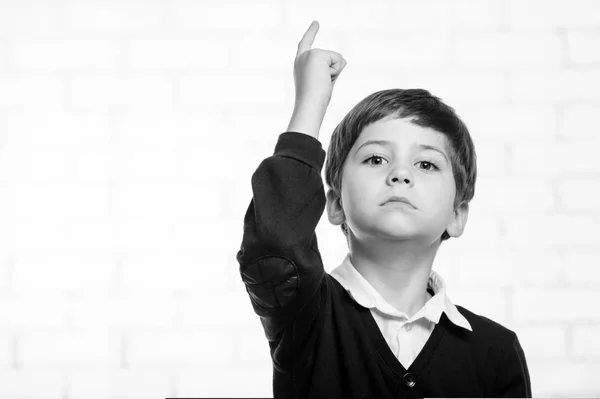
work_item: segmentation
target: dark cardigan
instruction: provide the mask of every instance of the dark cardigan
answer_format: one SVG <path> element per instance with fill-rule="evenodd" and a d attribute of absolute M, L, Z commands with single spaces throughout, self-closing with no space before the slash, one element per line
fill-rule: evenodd
<path fill-rule="evenodd" d="M 456 307 L 472 326 L 472 332 L 455 325 L 443 314 L 425 345 L 407 370 L 392 353 L 369 310 L 356 303 L 337 280 L 325 272 L 317 244 L 315 229 L 323 213 L 326 203 L 321 175 L 326 153 L 317 139 L 303 133 L 287 132 L 280 135 L 273 155 L 262 161 L 252 176 L 253 197 L 245 215 L 242 244 L 237 256 L 241 274 L 255 312 L 259 316 L 269 343 L 273 365 L 273 388 L 275 397 L 370 398 L 465 397 L 531 397 L 530 379 L 524 353 L 514 332 L 491 320 L 471 312 L 460 306 Z"/>

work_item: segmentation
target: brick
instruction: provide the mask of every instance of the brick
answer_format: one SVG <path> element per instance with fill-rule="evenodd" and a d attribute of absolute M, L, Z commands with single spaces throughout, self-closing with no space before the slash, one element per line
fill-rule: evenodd
<path fill-rule="evenodd" d="M 291 114 L 291 110 L 280 108 L 272 110 L 245 110 L 240 107 L 233 109 L 230 121 L 224 126 L 224 130 L 230 134 L 237 134 L 236 141 L 247 155 L 253 157 L 254 155 L 262 157 L 261 160 L 273 154 L 279 136 L 286 131 Z M 259 165 L 260 161 L 256 164 L 256 168 Z M 322 128 L 321 132 L 326 132 Z"/>
<path fill-rule="evenodd" d="M 600 362 L 578 361 L 571 361 L 564 359 L 563 360 L 550 362 L 541 360 L 532 364 L 528 364 L 531 378 L 532 396 L 541 398 L 554 397 L 595 397 L 600 390 L 600 381 L 597 377 L 600 373 Z M 565 376 L 569 376 L 568 381 L 565 385 Z"/>
<path fill-rule="evenodd" d="M 2 377 L 0 395 L 0 399 L 32 399 L 37 398 L 60 399 L 64 398 L 64 376 L 62 372 L 58 370 L 46 370 L 42 371 L 34 370 L 22 370 L 16 371 L 10 370 L 2 373 Z"/>
<path fill-rule="evenodd" d="M 69 370 L 67 377 L 67 390 L 69 399 L 121 399 L 162 397 L 175 397 L 173 389 L 173 377 L 168 373 L 162 370 L 121 370 L 117 369 L 109 370 L 89 370 Z"/>
<path fill-rule="evenodd" d="M 34 222 L 17 226 L 15 231 L 14 246 L 16 255 L 29 251 L 38 250 L 50 250 L 67 251 L 74 248 L 79 250 L 94 251 L 106 251 L 110 249 L 113 242 L 111 239 L 112 227 L 109 221 L 107 220 L 101 223 L 87 222 L 81 223 L 52 222 L 40 223 Z"/>
<path fill-rule="evenodd" d="M 223 155 L 216 151 L 206 152 L 206 147 L 221 145 L 221 138 L 234 132 L 227 125 L 220 111 L 212 110 L 208 105 L 206 110 L 190 111 L 161 111 L 149 117 L 146 112 L 136 111 L 129 112 L 116 123 L 115 154 L 113 161 L 116 169 L 121 170 L 120 176 L 114 176 L 114 181 L 129 186 L 130 182 L 121 182 L 122 179 L 148 180 L 147 183 L 156 182 L 157 177 L 163 176 L 165 183 L 185 183 L 190 187 L 190 181 L 206 184 L 206 181 L 216 181 L 220 179 L 208 165 L 212 162 L 221 164 Z M 158 162 L 166 153 L 175 153 L 172 158 Z"/>
<path fill-rule="evenodd" d="M 72 106 L 76 109 L 100 109 L 104 110 L 110 107 L 127 107 L 136 108 L 140 107 L 151 108 L 170 108 L 173 103 L 173 83 L 170 78 L 137 73 L 131 77 L 108 75 L 87 75 L 79 74 L 72 79 L 71 90 Z"/>
<path fill-rule="evenodd" d="M 395 22 L 391 11 L 393 11 L 393 1 L 389 0 L 384 0 L 373 3 L 358 1 L 344 4 L 346 15 L 349 21 L 352 21 L 352 25 L 354 29 L 362 31 L 369 30 L 382 31 L 389 28 Z"/>
<path fill-rule="evenodd" d="M 8 332 L 17 332 L 26 331 L 32 328 L 47 329 L 62 328 L 66 326 L 68 319 L 69 305 L 68 300 L 64 297 L 56 295 L 44 295 L 43 297 L 27 296 L 6 297 L 2 298 L 2 308 L 0 308 L 0 330 Z M 43 306 L 40 306 L 40 299 L 43 300 Z"/>
<path fill-rule="evenodd" d="M 427 0 L 423 1 L 415 0 L 399 2 L 393 2 L 393 8 L 390 12 L 392 16 L 393 23 L 392 27 L 401 30 L 407 30 L 411 31 L 418 30 L 426 30 L 430 32 L 438 32 L 441 34 L 445 32 L 451 31 L 456 27 L 456 22 L 448 16 L 453 15 L 453 3 L 439 0 Z M 414 18 L 420 15 L 427 16 L 426 18 Z"/>
<path fill-rule="evenodd" d="M 125 62 L 128 67 L 134 69 L 220 69 L 226 67 L 229 63 L 229 50 L 227 41 L 214 39 L 204 40 L 182 39 L 140 39 L 126 42 L 124 51 L 126 55 Z"/>
<path fill-rule="evenodd" d="M 557 251 L 549 249 L 540 250 L 530 249 L 519 251 L 512 249 L 510 253 L 505 253 L 506 264 L 510 264 L 513 271 L 512 279 L 508 280 L 513 287 L 521 288 L 538 287 L 554 287 L 560 285 L 564 277 L 564 261 Z M 542 273 L 539 264 L 543 267 Z"/>
<path fill-rule="evenodd" d="M 596 51 L 592 51 L 595 49 L 600 48 L 600 34 L 592 31 L 585 31 L 567 30 L 566 35 L 568 49 L 567 53 L 569 57 L 567 57 L 569 65 L 579 66 L 584 65 L 597 65 L 600 61 L 600 54 Z"/>
<path fill-rule="evenodd" d="M 8 47 L 8 42 L 5 40 L 0 40 L 0 72 L 4 73 L 4 71 L 7 67 L 9 62 Z"/>
<path fill-rule="evenodd" d="M 161 32 L 166 26 L 168 13 L 164 2 L 156 0 L 141 3 L 137 1 L 110 2 L 86 0 L 69 3 L 66 9 L 66 21 L 68 30 L 75 33 L 112 33 L 119 34 Z"/>
<path fill-rule="evenodd" d="M 201 216 L 206 214 L 206 209 L 212 209 L 217 217 L 220 213 L 220 205 L 221 200 L 218 189 L 214 190 L 211 196 L 206 195 L 206 184 L 209 180 L 204 182 L 200 181 L 186 184 L 182 183 L 145 183 L 144 179 L 150 182 L 151 176 L 137 176 L 128 172 L 127 168 L 119 168 L 130 181 L 129 187 L 124 186 L 126 181 L 114 186 L 115 191 L 112 198 L 113 213 L 122 225 L 132 222 L 145 222 L 140 217 L 150 217 L 154 222 L 170 223 L 180 218 L 185 220 L 177 220 L 181 223 L 193 223 L 201 221 Z M 150 162 L 150 158 L 137 157 L 138 161 Z M 193 228 L 193 226 L 185 226 L 185 228 Z"/>
<path fill-rule="evenodd" d="M 557 286 L 562 282 L 563 274 L 563 262 L 555 251 L 523 250 L 513 250 L 509 252 L 502 250 L 490 250 L 483 252 L 473 251 L 459 256 L 459 267 L 460 283 L 469 287 L 480 286 L 509 287 L 519 287 L 523 288 Z M 540 267 L 536 265 L 543 265 L 543 272 L 540 272 Z"/>
<path fill-rule="evenodd" d="M 339 107 L 338 112 L 340 116 L 344 115 L 357 103 L 368 95 L 380 90 L 395 88 L 421 88 L 427 90 L 433 95 L 439 97 L 442 101 L 458 110 L 460 116 L 463 108 L 492 103 L 494 105 L 505 102 L 508 98 L 506 86 L 506 80 L 502 73 L 490 71 L 480 72 L 464 72 L 452 70 L 447 71 L 442 74 L 432 68 L 396 68 L 386 69 L 380 65 L 375 72 L 368 73 L 349 67 L 345 70 L 341 81 L 337 83 L 332 100 L 332 106 Z M 338 123 L 341 117 L 333 119 Z M 331 131 L 323 128 L 322 131 Z"/>
<path fill-rule="evenodd" d="M 32 248 L 54 250 L 59 250 L 67 248 L 92 249 L 105 249 L 109 239 L 111 227 L 107 218 L 108 200 L 101 198 L 106 189 L 78 189 L 74 192 L 69 192 L 69 185 L 61 185 L 60 174 L 67 171 L 69 162 L 65 161 L 53 170 L 39 173 L 43 176 L 47 177 L 43 183 L 37 183 L 42 187 L 50 185 L 49 181 L 55 181 L 53 190 L 35 190 L 35 184 L 19 185 L 15 191 L 16 204 L 13 211 L 15 219 L 20 221 L 14 227 L 14 248 L 19 251 Z M 25 171 L 23 175 L 30 175 L 37 179 L 37 171 Z M 41 159 L 29 158 L 29 155 L 24 158 L 34 164 Z M 43 160 L 51 158 L 43 153 L 37 152 Z M 46 198 L 34 196 L 37 194 L 48 194 Z M 69 201 L 77 205 L 69 208 Z M 46 205 L 42 204 L 41 201 L 46 201 Z M 57 187 L 63 188 L 62 192 Z"/>
<path fill-rule="evenodd" d="M 497 247 L 498 243 L 502 238 L 502 219 L 500 215 L 494 216 L 477 207 L 476 203 L 471 203 L 468 221 L 463 233 L 460 237 L 450 239 L 448 245 L 467 251 L 470 251 L 479 248 L 493 248 Z"/>
<path fill-rule="evenodd" d="M 107 297 L 98 295 L 94 296 L 84 296 L 76 300 L 72 305 L 71 328 L 89 330 L 112 328 L 136 329 L 143 328 L 147 329 L 154 328 L 172 328 L 175 318 L 177 305 L 176 300 L 162 292 L 156 292 L 147 295 Z"/>
<path fill-rule="evenodd" d="M 155 179 L 159 179 L 163 181 L 169 181 L 178 180 L 180 175 L 180 171 L 185 169 L 184 165 L 193 156 L 198 156 L 198 152 L 193 149 L 186 148 L 182 145 L 173 148 L 172 151 L 148 148 L 144 144 L 137 149 L 129 148 L 119 145 L 114 150 L 114 155 L 115 169 L 119 171 L 122 178 L 126 178 L 135 181 L 143 181 L 150 182 Z M 129 190 L 131 193 L 135 190 Z M 162 195 L 168 195 L 167 192 Z"/>
<path fill-rule="evenodd" d="M 597 270 L 600 263 L 600 251 L 591 249 L 591 250 L 574 250 L 567 251 L 565 255 L 565 282 L 573 286 L 593 288 L 597 287 L 600 282 L 600 275 Z"/>
<path fill-rule="evenodd" d="M 600 5 L 597 1 L 589 0 L 559 1 L 547 2 L 540 0 L 518 1 L 520 0 L 508 0 L 505 4 L 505 22 L 507 27 L 512 28 L 550 28 L 558 26 L 577 27 L 582 27 L 586 26 L 593 27 L 597 26 L 600 22 Z"/>
<path fill-rule="evenodd" d="M 343 54 L 353 69 L 360 68 L 372 74 L 375 70 L 382 69 L 393 70 L 397 68 L 427 68 L 434 65 L 438 68 L 448 67 L 450 63 L 451 38 L 444 35 L 436 35 L 428 33 L 416 33 L 408 37 L 374 38 L 363 39 L 358 36 Z"/>
<path fill-rule="evenodd" d="M 495 286 L 491 287 L 475 289 L 468 289 L 462 286 L 447 287 L 447 294 L 452 302 L 456 305 L 462 306 L 472 312 L 483 316 L 503 325 L 510 321 L 509 304 L 508 297 L 506 291 Z"/>
<path fill-rule="evenodd" d="M 17 358 L 19 367 L 29 368 L 84 367 L 116 367 L 120 364 L 122 343 L 120 335 L 99 330 L 98 331 L 81 333 L 75 332 L 29 332 L 19 335 Z"/>
<path fill-rule="evenodd" d="M 600 99 L 600 93 L 592 88 L 600 86 L 600 73 L 596 70 L 577 70 L 545 71 L 532 72 L 528 71 L 520 71 L 517 73 L 511 73 L 508 77 L 508 82 L 506 87 L 510 100 L 516 102 L 533 102 L 544 104 L 563 102 L 574 102 L 597 101 Z"/>
<path fill-rule="evenodd" d="M 60 77 L 46 76 L 11 76 L 4 74 L 0 79 L 0 106 L 24 106 L 32 108 L 44 108 L 44 112 L 50 109 L 63 108 L 66 106 L 66 96 L 67 92 L 64 79 Z"/>
<path fill-rule="evenodd" d="M 480 141 L 475 144 L 475 149 L 477 156 L 477 172 L 478 178 L 506 176 L 508 170 L 507 166 L 506 143 L 501 140 L 490 140 Z"/>
<path fill-rule="evenodd" d="M 510 216 L 511 214 L 531 211 L 534 212 L 551 212 L 555 207 L 553 182 L 541 179 L 537 181 L 532 181 L 528 179 L 498 177 L 496 178 L 486 178 L 478 179 L 476 186 L 476 195 L 478 202 L 478 206 L 484 209 L 498 214 Z"/>
<path fill-rule="evenodd" d="M 227 292 L 216 294 L 207 295 L 202 292 L 196 292 L 182 301 L 181 308 L 181 328 L 187 329 L 204 330 L 215 325 L 215 320 L 218 320 L 218 325 L 222 327 L 233 328 L 250 325 L 254 326 L 258 324 L 259 317 L 255 314 L 249 296 L 245 290 L 242 292 Z M 218 307 L 213 305 L 218 303 Z"/>
<path fill-rule="evenodd" d="M 129 367 L 136 368 L 140 367 L 171 366 L 177 366 L 231 364 L 233 357 L 232 336 L 225 331 L 215 331 L 205 330 L 192 332 L 165 332 L 132 334 L 127 338 L 125 362 Z"/>
<path fill-rule="evenodd" d="M 598 236 L 594 234 L 597 228 L 598 219 L 590 215 L 570 214 L 540 215 L 517 217 L 511 218 L 506 221 L 506 236 L 509 240 L 511 244 L 518 245 L 525 243 L 529 245 L 552 246 L 557 246 L 563 248 L 594 245 L 598 245 L 600 241 Z"/>
<path fill-rule="evenodd" d="M 538 179 L 541 173 L 547 177 L 564 175 L 569 177 L 573 173 L 577 173 L 580 177 L 600 171 L 600 160 L 596 155 L 596 149 L 600 143 L 597 138 L 592 138 L 563 141 L 564 142 L 552 141 L 544 143 L 523 140 L 514 144 L 511 149 L 511 170 L 525 178 L 530 175 Z"/>
<path fill-rule="evenodd" d="M 15 166 L 19 166 L 19 178 L 43 181 L 54 180 L 66 180 L 70 173 L 70 162 L 75 155 L 73 151 L 69 151 L 58 149 L 54 151 L 47 149 L 39 149 L 33 148 L 29 150 L 25 150 L 20 154 L 20 158 Z M 22 190 L 21 194 L 26 196 L 35 194 L 35 187 L 22 185 L 17 189 Z M 30 197 L 30 201 L 40 200 L 34 197 Z"/>
<path fill-rule="evenodd" d="M 300 38 L 287 35 L 279 35 L 275 37 L 257 33 L 252 33 L 231 43 L 232 62 L 238 70 L 253 73 L 258 70 L 284 71 L 290 78 L 292 77 L 293 65 L 297 50 L 297 44 Z"/>
<path fill-rule="evenodd" d="M 84 69 L 93 70 L 115 69 L 119 63 L 120 48 L 118 42 L 112 40 L 90 39 L 59 39 L 29 40 L 21 39 L 12 42 L 13 65 L 16 69 L 23 70 L 44 71 Z"/>
<path fill-rule="evenodd" d="M 284 26 L 288 26 L 293 29 L 301 31 L 297 40 L 298 42 L 313 20 L 317 20 L 320 24 L 319 37 L 330 35 L 331 29 L 346 27 L 352 23 L 350 19 L 351 14 L 344 2 L 338 1 L 328 1 L 322 2 L 310 1 L 306 1 L 301 3 L 290 2 L 283 7 L 281 20 Z M 318 47 L 323 46 L 319 43 Z"/>
<path fill-rule="evenodd" d="M 471 33 L 456 35 L 456 65 L 461 68 L 490 68 L 494 69 L 498 68 L 520 70 L 524 68 L 542 67 L 546 70 L 561 68 L 563 59 L 561 41 L 558 35 L 551 33 L 537 33 L 519 34 L 512 32 L 510 33 L 480 33 L 475 36 Z"/>
<path fill-rule="evenodd" d="M 521 140 L 525 139 L 548 140 L 555 138 L 557 134 L 557 111 L 555 105 L 531 104 L 508 105 L 498 104 L 474 104 L 468 106 L 457 108 L 457 112 L 469 130 L 477 149 L 480 142 L 484 142 L 490 139 L 497 140 Z"/>
<path fill-rule="evenodd" d="M 524 326 L 515 331 L 525 354 L 526 360 L 528 363 L 528 367 L 531 371 L 531 364 L 542 359 L 556 359 L 565 358 L 567 354 L 567 342 L 566 327 L 559 325 L 545 325 L 541 326 Z"/>
<path fill-rule="evenodd" d="M 561 209 L 568 211 L 594 211 L 600 209 L 600 178 L 582 178 L 578 179 L 565 179 L 558 183 L 558 190 L 557 188 Z"/>
<path fill-rule="evenodd" d="M 48 110 L 17 109 L 6 112 L 6 128 L 9 142 L 16 147 L 29 151 L 34 148 L 39 149 L 56 148 L 54 149 L 75 148 L 88 149 L 109 148 L 111 134 L 113 129 L 112 117 L 109 113 L 95 112 L 76 113 L 63 110 Z M 53 126 L 54 130 L 52 135 L 47 134 L 47 126 Z"/>
<path fill-rule="evenodd" d="M 202 244 L 206 242 L 207 233 L 196 218 L 193 223 L 179 221 L 168 214 L 164 214 L 160 217 L 155 214 L 151 216 L 156 220 L 148 222 L 145 217 L 140 216 L 134 217 L 127 216 L 126 220 L 122 220 L 117 224 L 116 231 L 113 237 L 116 247 L 134 251 L 150 251 L 160 248 L 164 250 L 179 251 L 190 251 Z M 126 216 L 118 216 L 119 219 Z M 118 215 L 125 215 L 121 213 Z"/>
<path fill-rule="evenodd" d="M 287 73 L 265 75 L 266 74 L 224 74 L 185 76 L 179 80 L 179 89 L 178 105 L 189 106 L 237 106 L 242 105 L 279 106 L 284 102 L 293 103 L 293 82 Z"/>
<path fill-rule="evenodd" d="M 559 289 L 546 290 L 529 288 L 526 290 L 515 290 L 513 300 L 513 310 L 515 317 L 518 321 L 572 322 L 586 321 L 595 319 L 592 309 L 600 305 L 600 293 L 590 290 Z"/>
<path fill-rule="evenodd" d="M 62 22 L 64 14 L 64 9 L 59 5 L 53 2 L 39 1 L 23 1 L 19 2 L 9 1 L 4 1 L 0 3 L 0 35 L 14 37 L 18 35 L 42 35 L 53 34 L 59 32 L 63 29 Z"/>
<path fill-rule="evenodd" d="M 15 248 L 15 244 L 14 229 L 17 223 L 17 219 L 12 211 L 14 208 L 14 200 L 11 195 L 8 195 L 1 199 L 0 200 L 0 220 L 3 220 L 0 224 L 0 240 L 3 244 L 3 249 L 0 249 L 0 251 L 6 252 L 9 251 L 14 252 Z M 9 270 L 7 265 L 1 265 L 0 268 L 2 275 L 0 278 L 0 295 L 2 295 L 3 291 L 9 289 L 10 283 L 10 275 L 8 274 Z M 2 184 L 0 184 L 0 197 L 6 192 L 2 188 Z M 2 167 L 0 164 L 0 170 Z M 10 204 L 7 207 L 6 204 Z"/>
<path fill-rule="evenodd" d="M 0 296 L 8 292 L 12 284 L 13 266 L 14 262 L 12 257 L 6 253 L 0 252 Z M 8 242 L 3 240 L 2 239 L 2 234 L 0 231 L 0 238 L 1 242 Z M 1 215 L 0 213 L 0 218 L 3 219 Z"/>
<path fill-rule="evenodd" d="M 600 327 L 597 325 L 590 325 L 588 326 L 584 325 L 576 326 L 578 325 L 572 327 L 571 343 L 572 354 L 576 356 L 580 356 L 588 359 L 600 356 L 600 343 L 597 338 L 600 332 Z M 600 321 L 600 318 L 596 317 L 594 323 Z"/>
<path fill-rule="evenodd" d="M 4 371 L 11 368 L 15 366 L 16 358 L 15 360 L 16 348 L 16 335 L 12 333 L 1 332 L 0 335 L 0 370 Z"/>
<path fill-rule="evenodd" d="M 281 19 L 281 4 L 273 0 L 264 0 L 248 3 L 237 1 L 220 2 L 213 0 L 200 3 L 190 0 L 179 0 L 169 3 L 173 19 L 174 28 L 185 31 L 193 30 L 230 31 L 253 29 L 269 29 L 279 27 Z"/>
<path fill-rule="evenodd" d="M 219 251 L 219 255 L 215 254 L 205 255 L 189 255 L 176 253 L 162 254 L 136 255 L 128 256 L 123 259 L 123 266 L 121 274 L 120 287 L 122 291 L 134 294 L 138 292 L 177 291 L 191 291 L 198 290 L 209 295 L 213 293 L 224 292 L 227 288 L 227 263 L 225 258 L 229 255 Z"/>
<path fill-rule="evenodd" d="M 568 139 L 576 139 L 580 138 L 593 139 L 597 137 L 596 116 L 598 106 L 594 104 L 566 104 L 564 108 L 562 120 L 562 125 L 560 133 Z"/>
<path fill-rule="evenodd" d="M 454 15 L 454 24 L 453 29 L 460 31 L 477 29 L 478 31 L 483 30 L 499 30 L 502 23 L 502 0 L 455 0 L 451 8 Z"/>
<path fill-rule="evenodd" d="M 201 368 L 186 368 L 177 373 L 177 393 L 179 397 L 273 397 L 272 376 L 272 363 L 266 362 L 255 362 L 251 367 L 235 365 L 221 365 L 209 366 Z M 232 375 L 236 375 L 236 383 L 232 385 L 231 380 Z"/>
<path fill-rule="evenodd" d="M 121 145 L 131 148 L 142 145 L 152 148 L 159 148 L 167 141 L 171 140 L 174 146 L 180 144 L 182 140 L 189 140 L 196 139 L 202 143 L 221 143 L 221 136 L 211 134 L 217 130 L 222 131 L 225 124 L 224 113 L 212 105 L 205 108 L 196 110 L 171 110 L 167 109 L 155 112 L 151 116 L 144 110 L 131 110 L 120 115 L 115 123 L 115 139 Z"/>
<path fill-rule="evenodd" d="M 97 253 L 88 252 L 79 254 L 67 253 L 45 253 L 41 251 L 33 253 L 23 254 L 15 259 L 14 266 L 12 291 L 24 296 L 55 292 L 79 291 L 87 293 L 98 292 L 108 292 L 114 284 L 114 276 L 116 271 L 114 258 Z"/>
<path fill-rule="evenodd" d="M 235 331 L 235 337 L 236 347 L 234 355 L 235 362 L 241 361 L 247 364 L 254 364 L 258 362 L 263 364 L 271 362 L 269 343 L 265 336 L 264 331 L 260 323 L 256 323 L 256 325 L 252 327 L 247 327 L 242 330 Z"/>
<path fill-rule="evenodd" d="M 422 72 L 416 70 L 407 76 L 409 83 L 409 87 L 418 88 L 423 88 L 429 91 L 434 95 L 442 99 L 443 102 L 451 106 L 455 107 L 457 103 L 465 102 L 480 103 L 488 101 L 496 103 L 505 101 L 508 97 L 505 77 L 501 73 L 494 71 L 486 72 L 488 71 L 467 72 L 463 71 L 454 72 L 450 70 L 443 73 L 439 73 L 435 71 L 426 71 Z M 457 106 L 456 110 L 461 110 Z"/>

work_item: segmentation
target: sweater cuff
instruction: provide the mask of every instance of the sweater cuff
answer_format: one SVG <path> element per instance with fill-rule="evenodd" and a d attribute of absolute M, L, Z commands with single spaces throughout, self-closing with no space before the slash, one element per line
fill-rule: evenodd
<path fill-rule="evenodd" d="M 313 137 L 304 133 L 294 132 L 285 132 L 280 135 L 275 147 L 274 156 L 284 156 L 296 159 L 316 169 L 320 173 L 324 164 L 326 153 L 323 149 L 320 141 Z"/>

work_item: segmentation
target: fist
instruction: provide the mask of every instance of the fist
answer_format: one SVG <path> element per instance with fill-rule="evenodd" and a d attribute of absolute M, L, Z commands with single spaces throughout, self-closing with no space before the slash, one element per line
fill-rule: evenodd
<path fill-rule="evenodd" d="M 299 43 L 294 65 L 295 97 L 296 104 L 310 103 L 314 105 L 318 104 L 326 108 L 330 101 L 334 85 L 337 79 L 346 65 L 346 62 L 342 55 L 333 51 L 318 49 L 311 49 L 314 40 L 319 29 L 319 25 L 317 21 L 313 21 L 303 36 Z"/>

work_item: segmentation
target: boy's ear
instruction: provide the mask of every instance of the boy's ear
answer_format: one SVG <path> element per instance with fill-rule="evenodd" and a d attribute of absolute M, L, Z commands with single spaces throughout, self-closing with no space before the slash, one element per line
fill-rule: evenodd
<path fill-rule="evenodd" d="M 456 208 L 455 212 L 454 210 L 453 216 L 446 230 L 449 235 L 456 238 L 461 236 L 465 228 L 468 219 L 469 207 L 468 203 L 463 203 Z"/>
<path fill-rule="evenodd" d="M 329 221 L 334 225 L 341 225 L 345 220 L 345 215 L 342 208 L 341 198 L 336 194 L 334 190 L 330 188 L 327 193 L 327 199 L 326 204 L 328 216 Z"/>

